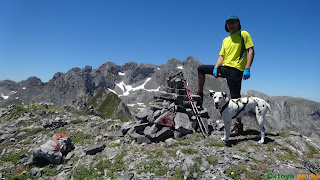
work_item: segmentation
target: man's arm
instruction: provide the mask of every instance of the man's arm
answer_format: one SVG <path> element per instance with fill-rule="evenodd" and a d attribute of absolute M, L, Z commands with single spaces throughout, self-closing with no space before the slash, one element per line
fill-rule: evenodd
<path fill-rule="evenodd" d="M 214 68 L 218 68 L 221 64 L 222 66 L 222 64 L 224 60 L 224 59 L 223 55 L 220 55 L 216 63 Z"/>
<path fill-rule="evenodd" d="M 251 46 L 248 50 L 248 54 L 247 63 L 245 69 L 250 69 L 251 66 L 254 58 L 255 52 L 254 53 L 254 48 L 252 47 Z"/>
<path fill-rule="evenodd" d="M 218 77 L 217 68 L 223 63 L 224 59 L 223 55 L 220 55 L 215 65 L 213 72 L 213 76 L 217 78 Z"/>

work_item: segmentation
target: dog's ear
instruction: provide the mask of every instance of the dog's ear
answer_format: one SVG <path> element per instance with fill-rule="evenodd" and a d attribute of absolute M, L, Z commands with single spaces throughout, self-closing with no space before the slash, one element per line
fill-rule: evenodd
<path fill-rule="evenodd" d="M 209 90 L 211 98 L 212 97 L 213 97 L 215 93 L 215 91 L 211 90 Z"/>
<path fill-rule="evenodd" d="M 225 100 L 227 98 L 227 94 L 224 92 L 222 92 L 222 94 Z"/>

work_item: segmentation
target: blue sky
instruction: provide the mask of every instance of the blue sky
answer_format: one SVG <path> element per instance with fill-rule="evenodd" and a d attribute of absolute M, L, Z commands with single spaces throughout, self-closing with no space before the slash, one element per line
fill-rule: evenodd
<path fill-rule="evenodd" d="M 230 14 L 235 14 L 240 18 L 242 29 L 247 31 L 251 34 L 255 48 L 255 57 L 251 70 L 251 78 L 243 82 L 242 91 L 257 90 L 272 96 L 286 96 L 301 97 L 320 102 L 319 90 L 320 86 L 319 74 L 320 60 L 317 54 L 320 49 L 318 32 L 320 25 L 318 16 L 320 1 L 316 0 L 255 0 L 241 1 L 189 0 L 96 0 L 92 1 L 72 0 L 0 0 L 0 80 L 9 79 L 16 81 L 24 80 L 31 76 L 37 76 L 45 83 L 57 72 L 66 72 L 74 67 L 84 68 L 87 64 L 95 68 L 110 60 L 119 65 L 132 61 L 139 63 L 151 63 L 157 65 L 165 64 L 169 59 L 174 57 L 183 61 L 189 56 L 193 56 L 204 64 L 215 64 L 224 38 L 229 35 L 224 29 L 225 21 Z"/>

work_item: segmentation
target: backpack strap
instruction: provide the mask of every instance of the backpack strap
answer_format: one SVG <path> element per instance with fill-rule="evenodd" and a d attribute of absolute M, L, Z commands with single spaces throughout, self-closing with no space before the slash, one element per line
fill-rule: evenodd
<path fill-rule="evenodd" d="M 239 63 L 243 58 L 246 51 L 244 40 L 243 36 L 241 35 L 241 31 L 240 31 L 241 45 L 241 49 L 240 56 L 238 62 Z"/>

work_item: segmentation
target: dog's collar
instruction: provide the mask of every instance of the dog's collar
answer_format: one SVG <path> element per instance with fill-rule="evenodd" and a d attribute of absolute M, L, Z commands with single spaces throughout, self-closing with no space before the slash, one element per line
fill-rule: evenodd
<path fill-rule="evenodd" d="M 220 111 L 220 114 L 222 114 L 225 109 L 226 109 L 229 104 L 230 101 L 226 102 L 225 104 Z"/>

